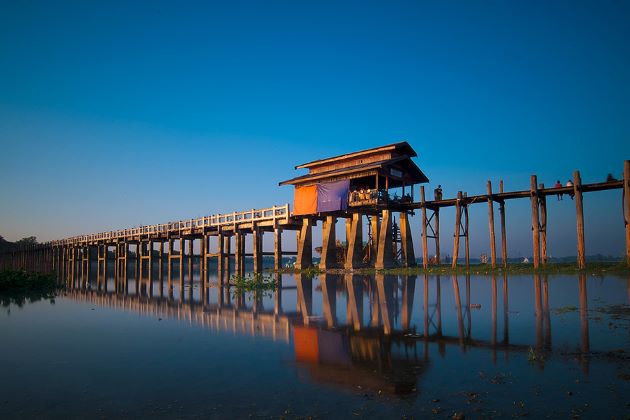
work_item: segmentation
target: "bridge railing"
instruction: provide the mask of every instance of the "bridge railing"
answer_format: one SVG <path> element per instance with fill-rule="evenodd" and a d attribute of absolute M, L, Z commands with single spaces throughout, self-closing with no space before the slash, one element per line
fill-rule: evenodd
<path fill-rule="evenodd" d="M 65 245 L 74 245 L 87 242 L 93 242 L 103 240 L 107 240 L 120 239 L 145 235 L 169 234 L 178 233 L 194 229 L 227 226 L 233 226 L 244 223 L 250 223 L 267 221 L 288 220 L 291 214 L 289 203 L 282 206 L 274 206 L 269 208 L 259 209 L 206 216 L 194 219 L 183 220 L 160 224 L 123 229 L 86 235 L 81 235 L 61 240 L 51 241 L 52 246 Z"/>

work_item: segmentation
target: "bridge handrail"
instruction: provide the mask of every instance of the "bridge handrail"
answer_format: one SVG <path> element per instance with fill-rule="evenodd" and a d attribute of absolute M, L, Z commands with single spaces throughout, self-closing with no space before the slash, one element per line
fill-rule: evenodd
<path fill-rule="evenodd" d="M 153 225 L 129 228 L 84 235 L 80 235 L 60 240 L 54 240 L 49 243 L 53 246 L 68 245 L 72 245 L 84 242 L 92 242 L 100 240 L 115 239 L 145 235 L 165 233 L 178 233 L 195 228 L 201 228 L 218 227 L 228 225 L 234 225 L 242 223 L 266 221 L 273 220 L 288 220 L 291 214 L 289 203 L 281 206 L 274 206 L 262 209 L 253 209 L 245 211 L 211 215 L 193 219 L 182 220 Z"/>

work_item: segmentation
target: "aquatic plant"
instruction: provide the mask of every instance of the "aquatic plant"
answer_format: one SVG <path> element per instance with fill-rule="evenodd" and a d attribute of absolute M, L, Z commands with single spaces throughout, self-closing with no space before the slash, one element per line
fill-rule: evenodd
<path fill-rule="evenodd" d="M 271 275 L 265 275 L 261 273 L 255 273 L 253 274 L 249 274 L 245 276 L 233 275 L 230 277 L 229 284 L 233 290 L 234 293 L 245 293 L 250 292 L 266 294 L 275 291 L 277 287 L 277 283 Z"/>
<path fill-rule="evenodd" d="M 33 302 L 43 299 L 51 299 L 55 297 L 58 287 L 55 275 L 32 272 L 28 272 L 23 270 L 2 270 L 0 273 L 0 303 L 4 306 L 15 304 L 21 306 L 28 301 Z"/>

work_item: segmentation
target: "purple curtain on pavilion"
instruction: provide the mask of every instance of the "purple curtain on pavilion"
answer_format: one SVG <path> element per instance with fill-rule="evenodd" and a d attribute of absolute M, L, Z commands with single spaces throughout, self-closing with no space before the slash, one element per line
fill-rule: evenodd
<path fill-rule="evenodd" d="M 336 182 L 317 184 L 317 212 L 328 212 L 342 210 L 347 210 L 348 205 L 349 179 Z"/>

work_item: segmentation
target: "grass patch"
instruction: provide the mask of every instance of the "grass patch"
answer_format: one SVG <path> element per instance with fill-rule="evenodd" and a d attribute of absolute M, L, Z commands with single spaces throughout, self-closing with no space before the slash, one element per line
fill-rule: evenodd
<path fill-rule="evenodd" d="M 549 263 L 535 270 L 532 264 L 510 263 L 505 268 L 501 266 L 493 269 L 487 264 L 474 264 L 467 268 L 463 264 L 453 268 L 449 265 L 429 266 L 426 270 L 422 266 L 408 267 L 398 267 L 389 269 L 379 270 L 369 267 L 353 270 L 352 272 L 358 274 L 414 275 L 424 274 L 439 275 L 468 274 L 482 275 L 501 274 L 575 274 L 581 273 L 598 276 L 611 275 L 630 275 L 630 270 L 625 263 L 592 262 L 587 264 L 585 269 L 579 269 L 576 263 Z M 284 269 L 280 272 L 297 273 L 315 275 L 323 273 L 316 266 L 304 270 Z M 325 270 L 330 273 L 345 273 L 351 271 L 342 269 Z"/>
<path fill-rule="evenodd" d="M 21 306 L 27 302 L 34 302 L 43 299 L 51 299 L 55 297 L 58 287 L 55 275 L 23 271 L 24 270 L 4 270 L 0 272 L 0 302 L 4 307 L 13 304 Z"/>
<path fill-rule="evenodd" d="M 244 293 L 254 293 L 260 296 L 267 296 L 277 289 L 277 283 L 272 275 L 265 275 L 261 273 L 257 273 L 244 276 L 233 275 L 230 277 L 229 284 L 232 289 L 232 292 L 237 294 Z"/>

